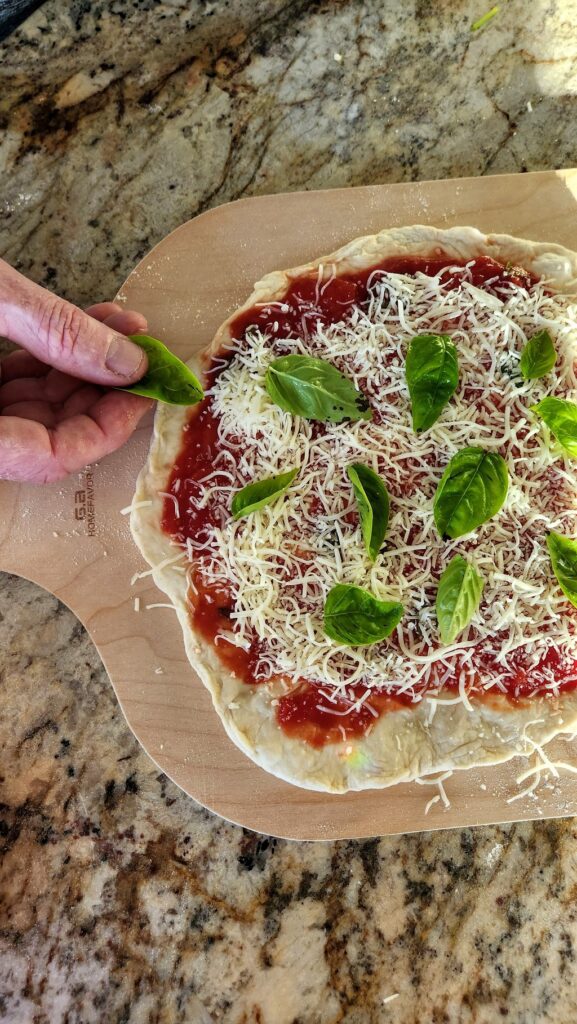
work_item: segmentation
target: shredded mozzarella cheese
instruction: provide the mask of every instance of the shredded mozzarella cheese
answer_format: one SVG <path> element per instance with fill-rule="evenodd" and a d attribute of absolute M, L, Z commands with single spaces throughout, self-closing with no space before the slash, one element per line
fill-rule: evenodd
<path fill-rule="evenodd" d="M 447 810 L 451 805 L 443 784 L 453 774 L 452 770 L 448 770 L 435 778 L 417 778 L 414 780 L 416 784 L 424 786 L 437 786 L 439 791 L 437 799 L 440 799 Z M 434 799 L 426 805 L 425 814 L 427 814 L 431 806 L 437 801 Z"/>
<path fill-rule="evenodd" d="M 537 671 L 539 688 L 558 694 L 558 674 L 544 659 L 552 650 L 564 666 L 577 661 L 577 637 L 567 605 L 551 569 L 545 538 L 549 529 L 577 537 L 577 480 L 573 466 L 554 445 L 530 407 L 549 394 L 576 399 L 577 310 L 571 297 L 549 294 L 544 282 L 528 291 L 509 282 L 494 295 L 472 285 L 466 268 L 460 285 L 453 289 L 438 276 L 373 273 L 368 304 L 354 308 L 343 322 L 325 325 L 309 310 L 302 335 L 280 340 L 253 328 L 248 341 L 235 343 L 232 360 L 220 367 L 209 393 L 218 423 L 220 451 L 215 466 L 189 499 L 198 508 L 217 505 L 222 509 L 221 525 L 211 525 L 186 542 L 186 553 L 208 585 L 232 588 L 234 603 L 227 640 L 245 648 L 257 637 L 261 652 L 256 678 L 322 681 L 330 692 L 343 695 L 346 686 L 382 687 L 420 701 L 424 690 L 438 692 L 451 679 L 453 701 L 471 707 L 468 695 L 474 686 L 504 691 L 520 672 Z M 286 353 L 309 354 L 332 361 L 367 395 L 373 411 L 373 421 L 322 426 L 287 413 L 271 402 L 263 383 L 269 361 Z M 469 444 L 500 452 L 508 464 L 510 483 L 507 499 L 499 514 L 466 538 L 443 541 L 433 520 L 433 497 L 444 468 L 454 454 Z M 459 356 L 459 387 L 433 427 L 419 436 L 413 431 L 405 371 L 406 350 L 412 336 L 427 332 L 450 333 Z M 382 644 L 353 648 L 336 645 L 322 631 L 323 608 L 327 593 L 337 581 L 366 587 L 379 599 L 402 601 L 406 611 L 394 635 Z M 435 610 L 436 587 L 442 570 L 457 552 L 471 557 L 486 583 L 482 603 L 466 630 L 447 648 L 439 642 Z M 392 498 L 385 549 L 372 565 L 367 559 L 346 467 L 357 460 L 380 472 Z M 238 487 L 297 466 L 300 473 L 280 499 L 237 522 L 230 517 L 231 500 Z M 523 381 L 517 367 L 526 340 L 543 327 L 551 332 L 559 356 L 554 371 L 540 380 Z"/>
<path fill-rule="evenodd" d="M 142 500 L 127 506 L 120 510 L 120 514 L 124 516 L 129 514 L 133 511 L 145 507 L 149 507 L 153 505 L 152 500 Z"/>

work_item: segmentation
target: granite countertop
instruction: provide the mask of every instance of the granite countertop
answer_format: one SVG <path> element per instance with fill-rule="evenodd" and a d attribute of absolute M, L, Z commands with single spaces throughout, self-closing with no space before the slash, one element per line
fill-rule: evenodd
<path fill-rule="evenodd" d="M 543 822 L 352 842 L 297 844 L 255 835 L 219 820 L 178 791 L 142 752 L 124 722 L 96 651 L 72 612 L 34 585 L 5 575 L 0 586 L 0 850 L 0 1018 L 12 1024 L 185 1024 L 387 1024 L 569 1023 L 576 1020 L 577 868 L 574 821 Z M 173 227 L 211 206 L 245 195 L 288 190 L 577 165 L 576 0 L 510 1 L 482 32 L 472 33 L 469 25 L 491 5 L 480 0 L 390 0 L 293 0 L 114 0 L 110 3 L 49 0 L 0 46 L 0 252 L 27 274 L 81 304 L 110 297 L 140 257 Z"/>

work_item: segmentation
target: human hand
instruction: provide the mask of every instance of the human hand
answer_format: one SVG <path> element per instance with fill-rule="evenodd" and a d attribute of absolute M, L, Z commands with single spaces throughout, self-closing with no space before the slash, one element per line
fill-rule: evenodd
<path fill-rule="evenodd" d="M 109 388 L 134 383 L 146 372 L 147 360 L 145 353 L 124 335 L 146 331 L 146 319 L 139 313 L 125 310 L 110 301 L 94 305 L 85 312 L 29 281 L 0 259 L 0 334 L 23 346 L 23 350 L 11 353 L 0 362 L 0 479 L 38 483 L 56 481 L 117 449 L 129 438 L 143 414 L 154 404 L 149 399 Z"/>

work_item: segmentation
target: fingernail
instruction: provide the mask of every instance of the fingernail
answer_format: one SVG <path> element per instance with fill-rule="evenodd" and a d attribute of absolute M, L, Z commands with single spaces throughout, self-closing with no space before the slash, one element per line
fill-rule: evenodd
<path fill-rule="evenodd" d="M 115 334 L 112 339 L 106 355 L 105 364 L 106 368 L 120 376 L 127 377 L 134 377 L 139 369 L 144 364 L 145 356 L 143 350 L 122 335 Z"/>

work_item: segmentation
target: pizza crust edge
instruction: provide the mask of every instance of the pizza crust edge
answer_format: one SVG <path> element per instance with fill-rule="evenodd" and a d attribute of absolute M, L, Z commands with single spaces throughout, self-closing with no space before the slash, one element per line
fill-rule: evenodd
<path fill-rule="evenodd" d="M 231 740 L 257 764 L 281 779 L 304 788 L 335 793 L 389 786 L 441 771 L 495 764 L 529 753 L 561 732 L 572 732 L 577 725 L 577 692 L 563 694 L 557 698 L 537 698 L 517 707 L 497 694 L 482 702 L 472 701 L 474 713 L 461 704 L 438 705 L 430 723 L 431 701 L 426 698 L 413 708 L 391 712 L 378 719 L 370 735 L 317 749 L 284 733 L 277 724 L 266 685 L 250 687 L 236 679 L 219 661 L 215 649 L 193 630 L 187 598 L 188 578 L 169 567 L 153 570 L 153 580 L 174 604 L 181 624 L 188 658 L 211 695 L 213 704 Z M 258 282 L 245 304 L 223 323 L 209 347 L 189 362 L 199 374 L 231 338 L 230 325 L 239 313 L 257 303 L 282 298 L 294 278 L 318 269 L 320 264 L 334 266 L 336 275 L 372 266 L 391 255 L 433 255 L 435 248 L 462 260 L 486 254 L 502 262 L 509 261 L 550 280 L 554 288 L 577 295 L 577 254 L 555 244 L 537 243 L 504 235 L 485 235 L 469 226 L 444 229 L 418 226 L 386 230 L 351 241 L 335 252 L 288 271 L 273 271 Z M 133 503 L 152 500 L 152 505 L 132 510 L 130 524 L 135 542 L 151 567 L 175 555 L 175 548 L 161 528 L 163 500 L 157 493 L 165 488 L 179 451 L 189 409 L 158 405 L 148 461 L 138 477 Z"/>

